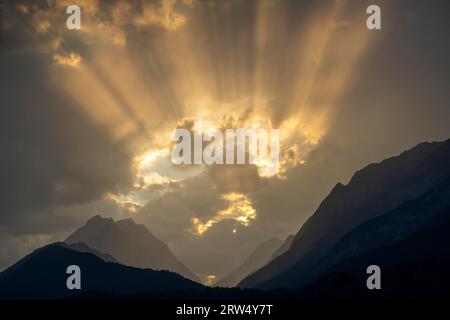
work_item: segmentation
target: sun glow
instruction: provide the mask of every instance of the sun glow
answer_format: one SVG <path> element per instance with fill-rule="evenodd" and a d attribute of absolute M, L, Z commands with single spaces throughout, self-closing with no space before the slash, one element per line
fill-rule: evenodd
<path fill-rule="evenodd" d="M 201 235 L 205 233 L 210 228 L 214 225 L 224 220 L 233 220 L 237 223 L 243 226 L 249 226 L 252 221 L 256 219 L 256 211 L 253 207 L 251 201 L 246 195 L 238 193 L 229 193 L 222 196 L 223 200 L 225 200 L 228 204 L 228 208 L 218 211 L 216 215 L 209 219 L 204 222 L 200 219 L 196 217 L 191 219 L 192 227 L 192 232 L 197 235 Z"/>
<path fill-rule="evenodd" d="M 105 196 L 106 199 L 111 200 L 121 207 L 126 210 L 130 213 L 136 213 L 139 209 L 143 207 L 143 204 L 138 202 L 134 200 L 129 197 L 121 195 L 117 195 L 112 193 L 107 193 Z"/>
<path fill-rule="evenodd" d="M 211 285 L 215 282 L 216 278 L 216 276 L 214 275 L 208 275 L 205 277 L 204 284 L 208 286 Z"/>
<path fill-rule="evenodd" d="M 135 183 L 135 187 L 140 188 L 144 188 L 148 187 L 152 185 L 162 185 L 167 184 L 174 180 L 155 172 L 155 168 L 158 164 L 158 162 L 164 161 L 168 156 L 168 149 L 161 149 L 159 150 L 154 150 L 148 151 L 137 157 L 135 159 L 136 176 L 138 181 Z"/>
<path fill-rule="evenodd" d="M 135 185 L 129 194 L 117 196 L 123 207 L 127 202 L 146 203 L 144 191 L 153 188 L 160 188 L 207 171 L 196 168 L 175 172 L 170 166 L 171 132 L 188 119 L 203 121 L 207 126 L 203 129 L 248 128 L 278 129 L 280 133 L 279 163 L 257 160 L 256 165 L 259 179 L 289 179 L 289 170 L 308 161 L 308 156 L 322 141 L 339 109 L 341 97 L 357 79 L 356 66 L 374 40 L 369 40 L 368 31 L 358 25 L 360 13 L 353 11 L 346 1 L 335 1 L 329 5 L 313 4 L 311 13 L 302 24 L 284 23 L 292 8 L 285 2 L 254 2 L 254 16 L 241 22 L 237 21 L 224 8 L 233 7 L 229 12 L 239 12 L 244 1 L 218 3 L 205 9 L 200 1 L 185 7 L 181 1 L 162 1 L 160 6 L 148 6 L 136 13 L 132 6 L 121 7 L 120 2 L 114 2 L 103 17 L 97 14 L 101 7 L 91 6 L 86 10 L 86 21 L 83 31 L 74 35 L 84 44 L 85 49 L 66 47 L 67 43 L 59 41 L 65 35 L 53 26 L 60 15 L 56 12 L 47 12 L 50 26 L 40 27 L 36 36 L 42 37 L 43 32 L 51 43 L 47 49 L 54 62 L 49 70 L 53 84 L 75 102 L 70 104 L 98 126 L 108 132 L 111 140 L 124 146 L 125 151 L 134 157 Z M 194 234 L 203 234 L 216 223 L 229 219 L 244 227 L 257 217 L 251 201 L 234 189 L 223 191 L 238 197 L 232 200 L 224 198 L 229 206 L 210 217 L 192 219 Z M 221 21 L 213 29 L 207 21 Z M 28 8 L 21 8 L 23 14 L 31 14 Z"/>

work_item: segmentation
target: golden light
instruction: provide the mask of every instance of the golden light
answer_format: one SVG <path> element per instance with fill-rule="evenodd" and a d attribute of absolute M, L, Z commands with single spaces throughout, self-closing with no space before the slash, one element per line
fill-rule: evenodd
<path fill-rule="evenodd" d="M 105 199 L 111 200 L 121 207 L 126 210 L 130 213 L 136 213 L 139 209 L 143 207 L 143 204 L 140 203 L 134 200 L 124 196 L 118 195 L 112 193 L 109 193 L 105 194 Z"/>
<path fill-rule="evenodd" d="M 216 276 L 214 275 L 207 275 L 205 278 L 204 284 L 208 286 L 208 285 L 212 285 L 215 281 L 216 280 Z"/>
<path fill-rule="evenodd" d="M 55 64 L 59 65 L 72 67 L 76 67 L 80 64 L 81 60 L 81 56 L 78 53 L 74 52 L 69 53 L 71 54 L 65 55 L 55 54 L 54 57 Z"/>
<path fill-rule="evenodd" d="M 224 220 L 232 220 L 243 226 L 249 226 L 252 221 L 256 219 L 256 210 L 253 208 L 251 200 L 245 195 L 240 193 L 229 193 L 222 196 L 223 200 L 225 200 L 228 204 L 228 208 L 218 211 L 215 215 L 204 222 L 197 217 L 191 218 L 192 227 L 191 231 L 197 235 L 201 235 L 205 233 L 210 228 L 214 225 Z M 234 229 L 232 233 L 236 233 L 236 229 Z"/>
<path fill-rule="evenodd" d="M 49 1 L 52 5 L 36 12 L 33 6 L 19 5 L 18 11 L 29 17 L 39 15 L 40 25 L 34 25 L 37 37 L 46 37 L 49 43 L 46 49 L 53 63 L 48 71 L 53 84 L 70 98 L 74 107 L 93 123 L 108 133 L 109 139 L 121 144 L 134 159 L 135 189 L 130 194 L 117 196 L 116 202 L 132 211 L 138 209 L 135 193 L 152 185 L 165 185 L 183 178 L 158 172 L 154 167 L 164 162 L 170 164 L 171 131 L 184 119 L 203 120 L 207 128 L 249 128 L 280 129 L 280 154 L 279 163 L 257 159 L 258 176 L 265 179 L 287 179 L 289 169 L 304 164 L 310 152 L 320 144 L 338 111 L 339 100 L 357 78 L 356 67 L 370 44 L 367 29 L 357 24 L 359 14 L 352 11 L 347 1 L 335 1 L 326 5 L 316 4 L 304 23 L 285 23 L 291 7 L 285 1 L 254 1 L 254 15 L 243 24 L 229 13 L 244 9 L 242 1 L 218 3 L 205 9 L 202 2 L 165 0 L 143 6 L 143 10 L 133 10 L 132 6 L 120 1 L 111 3 L 103 14 L 99 14 L 101 7 L 98 1 L 79 0 L 83 11 L 83 26 L 80 32 L 69 34 L 84 44 L 82 48 L 65 48 L 68 30 L 54 27 L 59 23 L 61 8 L 71 1 Z M 204 220 L 193 218 L 192 225 L 195 234 L 203 234 L 216 223 L 228 219 L 246 227 L 257 217 L 251 202 L 243 193 L 223 196 L 229 207 Z M 210 21 L 222 21 L 214 25 Z"/>

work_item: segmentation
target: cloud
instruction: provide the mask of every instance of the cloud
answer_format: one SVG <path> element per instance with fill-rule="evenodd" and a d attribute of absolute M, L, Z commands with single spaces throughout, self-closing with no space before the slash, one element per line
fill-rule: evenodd
<path fill-rule="evenodd" d="M 70 54 L 66 55 L 54 54 L 54 59 L 55 63 L 59 65 L 73 67 L 77 67 L 80 63 L 81 61 L 81 57 L 78 53 L 72 52 Z"/>
<path fill-rule="evenodd" d="M 158 28 L 164 30 L 175 30 L 186 24 L 187 18 L 183 11 L 191 6 L 191 2 L 183 0 L 141 0 L 133 3 L 121 0 L 109 1 L 87 0 L 80 0 L 75 3 L 81 8 L 81 30 L 70 31 L 65 28 L 65 21 L 68 16 L 62 13 L 66 8 L 74 3 L 69 0 L 51 0 L 47 1 L 19 1 L 14 4 L 7 5 L 5 9 L 8 15 L 19 13 L 18 19 L 25 17 L 40 39 L 50 37 L 75 35 L 88 44 L 93 41 L 106 42 L 121 47 L 126 47 L 128 35 L 143 28 Z"/>
<path fill-rule="evenodd" d="M 203 235 L 210 228 L 216 224 L 224 220 L 231 220 L 236 222 L 236 224 L 240 224 L 244 226 L 248 226 L 252 220 L 256 219 L 256 210 L 252 206 L 252 202 L 246 195 L 237 193 L 228 193 L 223 195 L 222 194 L 222 199 L 226 201 L 228 205 L 226 209 L 219 210 L 214 216 L 204 221 L 196 217 L 191 218 L 192 226 L 192 232 L 197 235 Z M 233 233 L 235 233 L 237 229 L 233 229 Z"/>
<path fill-rule="evenodd" d="M 186 1 L 168 0 L 162 0 L 159 6 L 152 4 L 145 4 L 143 7 L 143 12 L 139 15 L 134 18 L 133 22 L 136 26 L 140 27 L 151 26 L 160 26 L 166 29 L 171 30 L 175 30 L 182 26 L 186 23 L 187 19 L 185 15 L 179 13 L 174 10 L 175 5 L 179 2 L 187 4 L 190 3 Z"/>
<path fill-rule="evenodd" d="M 49 67 L 45 55 L 35 52 L 2 50 L 2 72 L 0 76 L 2 103 L 0 113 L 1 143 L 0 174 L 2 178 L 0 182 L 0 191 L 3 199 L 0 205 L 0 232 L 30 234 L 37 232 L 54 232 L 59 231 L 88 216 L 93 211 L 87 212 L 75 212 L 68 209 L 101 200 L 106 192 L 125 193 L 130 189 L 133 181 L 132 156 L 128 152 L 126 144 L 112 140 L 105 131 L 97 127 L 88 119 L 76 111 L 73 102 L 43 79 L 48 78 Z M 68 216 L 68 221 L 64 216 L 64 211 Z"/>

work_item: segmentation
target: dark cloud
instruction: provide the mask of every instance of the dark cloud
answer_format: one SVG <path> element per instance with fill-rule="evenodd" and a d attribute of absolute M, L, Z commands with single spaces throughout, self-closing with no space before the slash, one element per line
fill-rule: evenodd
<path fill-rule="evenodd" d="M 48 76 L 48 66 L 46 58 L 38 53 L 22 52 L 18 50 L 2 50 L 0 54 L 2 72 L 0 76 L 2 104 L 0 111 L 0 138 L 2 149 L 0 161 L 0 170 L 1 174 L 0 191 L 2 195 L 1 212 L 1 230 L 11 232 L 10 226 L 22 220 L 35 219 L 37 215 L 43 220 L 47 219 L 51 206 L 67 206 L 91 202 L 101 198 L 106 191 L 116 192 L 126 191 L 132 181 L 131 160 L 124 146 L 112 141 L 101 128 L 95 126 L 87 119 L 77 112 L 72 101 L 68 100 L 44 81 Z"/>

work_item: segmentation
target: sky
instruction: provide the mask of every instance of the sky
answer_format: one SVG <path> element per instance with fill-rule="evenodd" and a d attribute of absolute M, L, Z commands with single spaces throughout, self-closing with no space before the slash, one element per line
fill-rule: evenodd
<path fill-rule="evenodd" d="M 444 140 L 450 137 L 449 85 L 450 81 L 449 1 L 388 1 L 324 0 L 318 1 L 288 0 L 150 0 L 128 1 L 66 0 L 14 1 L 0 0 L 0 138 L 2 150 L 0 158 L 0 270 L 9 266 L 31 250 L 50 242 L 62 240 L 92 216 L 99 214 L 117 219 L 132 218 L 168 244 L 177 257 L 202 278 L 223 276 L 239 265 L 261 243 L 272 237 L 283 239 L 298 230 L 337 182 L 346 183 L 355 171 L 426 141 Z M 186 128 L 194 132 L 196 120 L 215 128 L 254 128 L 280 129 L 280 166 L 276 173 L 267 174 L 263 165 L 174 165 L 170 159 L 173 129 Z M 371 3 L 381 6 L 382 30 L 368 30 L 366 9 Z M 72 3 L 81 7 L 81 30 L 68 30 L 66 9 Z"/>

